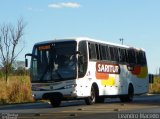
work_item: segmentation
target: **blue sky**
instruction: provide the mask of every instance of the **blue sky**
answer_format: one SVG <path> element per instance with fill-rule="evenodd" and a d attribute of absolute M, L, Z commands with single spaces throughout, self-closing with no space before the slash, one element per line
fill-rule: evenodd
<path fill-rule="evenodd" d="M 120 43 L 120 38 L 124 38 L 124 44 L 136 47 L 144 48 L 146 51 L 148 61 L 149 71 L 151 73 L 157 73 L 160 66 L 160 52 L 159 54 L 160 46 L 160 0 L 0 0 L 0 24 L 9 23 L 16 24 L 17 19 L 23 18 L 27 25 L 25 29 L 24 39 L 25 41 L 25 47 L 22 53 L 18 57 L 19 60 L 24 60 L 24 54 L 31 52 L 34 43 L 42 41 L 49 40 L 57 38 L 74 37 L 86 36 L 91 38 L 109 41 L 109 42 Z"/>

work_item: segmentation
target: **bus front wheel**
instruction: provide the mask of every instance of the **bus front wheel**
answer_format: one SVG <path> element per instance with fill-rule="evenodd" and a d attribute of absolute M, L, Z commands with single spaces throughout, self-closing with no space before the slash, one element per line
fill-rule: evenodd
<path fill-rule="evenodd" d="M 53 107 L 59 107 L 61 103 L 61 99 L 50 99 L 50 102 Z"/>
<path fill-rule="evenodd" d="M 96 92 L 94 87 L 92 85 L 91 91 L 91 95 L 85 99 L 85 101 L 87 105 L 91 105 L 95 103 L 96 99 Z"/>

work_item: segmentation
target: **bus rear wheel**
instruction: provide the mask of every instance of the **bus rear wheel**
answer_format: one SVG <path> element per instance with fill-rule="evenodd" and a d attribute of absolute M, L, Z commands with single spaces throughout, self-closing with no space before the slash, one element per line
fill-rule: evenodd
<path fill-rule="evenodd" d="M 91 95 L 85 99 L 85 101 L 87 105 L 91 105 L 95 103 L 96 101 L 96 92 L 94 87 L 92 85 L 91 91 Z"/>
<path fill-rule="evenodd" d="M 121 103 L 122 102 L 132 102 L 133 100 L 134 93 L 134 89 L 132 85 L 129 85 L 128 94 L 124 96 L 120 96 Z"/>
<path fill-rule="evenodd" d="M 61 103 L 61 99 L 50 99 L 50 102 L 53 107 L 59 107 Z"/>

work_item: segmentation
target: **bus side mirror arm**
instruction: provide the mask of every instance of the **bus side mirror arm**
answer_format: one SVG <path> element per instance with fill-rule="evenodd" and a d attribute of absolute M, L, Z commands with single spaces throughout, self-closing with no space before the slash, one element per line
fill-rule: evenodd
<path fill-rule="evenodd" d="M 31 56 L 32 58 L 33 55 L 29 53 L 27 54 L 25 54 L 25 63 L 25 67 L 28 67 L 28 59 L 26 58 L 27 56 Z"/>
<path fill-rule="evenodd" d="M 81 54 L 81 52 L 80 51 L 76 51 L 75 54 Z"/>
<path fill-rule="evenodd" d="M 30 57 L 35 56 L 30 53 L 26 54 L 25 55 L 25 60 L 27 56 L 32 56 Z"/>
<path fill-rule="evenodd" d="M 28 67 L 28 59 L 25 58 L 25 67 Z"/>

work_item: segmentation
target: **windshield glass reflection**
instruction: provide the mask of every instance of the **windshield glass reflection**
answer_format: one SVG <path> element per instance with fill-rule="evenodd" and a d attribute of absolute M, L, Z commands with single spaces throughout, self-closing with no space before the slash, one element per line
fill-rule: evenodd
<path fill-rule="evenodd" d="M 35 55 L 38 57 L 32 57 L 31 64 L 31 73 L 32 81 L 35 82 L 41 82 L 58 81 L 72 79 L 76 77 L 76 65 L 77 61 L 75 51 L 76 53 L 76 42 L 61 42 L 59 43 L 49 44 L 41 45 L 37 45 L 35 46 L 33 51 L 33 55 Z"/>

